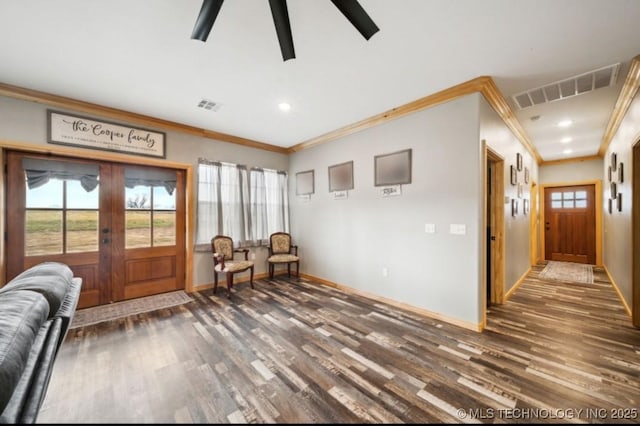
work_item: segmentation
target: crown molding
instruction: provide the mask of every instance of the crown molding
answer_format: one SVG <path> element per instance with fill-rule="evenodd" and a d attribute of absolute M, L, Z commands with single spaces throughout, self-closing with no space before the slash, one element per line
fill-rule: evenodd
<path fill-rule="evenodd" d="M 236 136 L 177 123 L 170 121 L 99 105 L 74 99 L 11 85 L 0 83 L 0 95 L 4 96 L 43 104 L 86 113 L 142 125 L 155 128 L 179 132 L 216 140 L 279 153 L 287 154 L 287 149 L 257 141 Z"/>
<path fill-rule="evenodd" d="M 615 104 L 609 121 L 605 130 L 602 142 L 598 151 L 598 155 L 603 157 L 607 150 L 621 123 L 628 110 L 631 103 L 637 92 L 640 85 L 640 54 L 632 59 L 630 67 L 626 79 Z"/>

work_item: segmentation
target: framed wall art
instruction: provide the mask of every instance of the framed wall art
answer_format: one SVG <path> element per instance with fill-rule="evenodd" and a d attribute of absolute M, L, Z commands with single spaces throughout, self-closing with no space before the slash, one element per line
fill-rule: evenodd
<path fill-rule="evenodd" d="M 515 217 L 518 213 L 518 200 L 514 198 L 512 198 L 511 201 L 511 211 L 512 217 Z"/>
<path fill-rule="evenodd" d="M 608 181 L 611 182 L 612 180 L 612 171 L 611 166 L 608 166 Z"/>
<path fill-rule="evenodd" d="M 523 165 L 523 159 L 521 154 L 517 152 L 516 157 L 516 161 L 517 171 L 522 171 Z"/>
<path fill-rule="evenodd" d="M 622 211 L 622 193 L 618 191 L 616 199 L 617 203 L 617 211 L 620 212 Z"/>
<path fill-rule="evenodd" d="M 612 152 L 610 156 L 610 165 L 613 172 L 615 172 L 617 169 L 617 156 L 616 152 Z"/>
<path fill-rule="evenodd" d="M 412 177 L 412 149 L 406 149 L 388 154 L 376 155 L 374 158 L 374 186 L 386 186 L 406 184 L 410 184 Z"/>
<path fill-rule="evenodd" d="M 529 169 L 530 168 L 526 167 L 524 169 L 524 183 L 527 184 L 528 184 L 530 179 L 530 174 Z"/>
<path fill-rule="evenodd" d="M 618 165 L 618 183 L 623 183 L 623 164 L 621 161 Z"/>
<path fill-rule="evenodd" d="M 296 173 L 296 195 L 309 195 L 314 193 L 314 170 L 305 171 Z"/>
<path fill-rule="evenodd" d="M 611 182 L 610 185 L 610 198 L 614 199 L 616 198 L 618 193 L 617 191 L 617 187 L 616 182 Z"/>
<path fill-rule="evenodd" d="M 329 192 L 342 191 L 350 190 L 354 188 L 353 169 L 353 160 L 328 167 L 329 188 Z"/>
<path fill-rule="evenodd" d="M 510 169 L 510 181 L 511 185 L 516 185 L 517 183 L 517 171 L 515 166 L 511 164 Z"/>

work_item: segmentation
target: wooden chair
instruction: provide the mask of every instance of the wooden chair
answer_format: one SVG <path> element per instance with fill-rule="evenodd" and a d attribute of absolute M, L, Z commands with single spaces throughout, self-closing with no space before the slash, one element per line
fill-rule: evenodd
<path fill-rule="evenodd" d="M 298 246 L 291 244 L 291 237 L 289 233 L 283 232 L 277 232 L 270 235 L 269 256 L 267 260 L 268 261 L 270 278 L 273 279 L 275 266 L 279 264 L 287 264 L 288 270 L 288 276 L 291 277 L 291 264 L 296 264 L 296 276 L 299 277 L 299 267 Z"/>
<path fill-rule="evenodd" d="M 211 245 L 213 254 L 214 270 L 214 294 L 216 293 L 218 285 L 218 275 L 222 273 L 226 273 L 227 289 L 227 297 L 230 298 L 234 275 L 245 271 L 250 270 L 250 282 L 251 288 L 254 288 L 253 280 L 254 272 L 254 262 L 248 259 L 249 249 L 234 249 L 233 241 L 230 237 L 222 235 L 217 235 L 211 239 Z M 240 260 L 234 260 L 234 253 L 244 253 L 244 259 Z"/>

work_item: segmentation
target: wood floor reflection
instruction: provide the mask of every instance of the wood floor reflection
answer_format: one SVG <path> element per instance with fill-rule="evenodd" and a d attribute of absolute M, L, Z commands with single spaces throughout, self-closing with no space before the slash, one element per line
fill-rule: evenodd
<path fill-rule="evenodd" d="M 257 280 L 253 291 L 247 284 L 238 284 L 230 301 L 223 290 L 215 297 L 210 290 L 191 294 L 195 300 L 180 306 L 69 331 L 59 356 L 38 421 L 47 423 L 470 423 L 640 422 L 640 330 L 634 328 L 603 270 L 595 269 L 595 284 L 580 284 L 538 280 L 539 265 L 505 305 L 491 307 L 485 332 L 478 333 L 304 280 L 291 279 Z"/>

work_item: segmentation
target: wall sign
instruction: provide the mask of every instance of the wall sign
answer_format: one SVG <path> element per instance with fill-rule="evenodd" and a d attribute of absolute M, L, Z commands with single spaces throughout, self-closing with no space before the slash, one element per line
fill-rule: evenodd
<path fill-rule="evenodd" d="M 166 158 L 165 148 L 165 133 L 103 121 L 99 121 L 85 117 L 47 110 L 48 116 L 47 143 L 73 146 L 94 149 L 153 157 Z"/>

